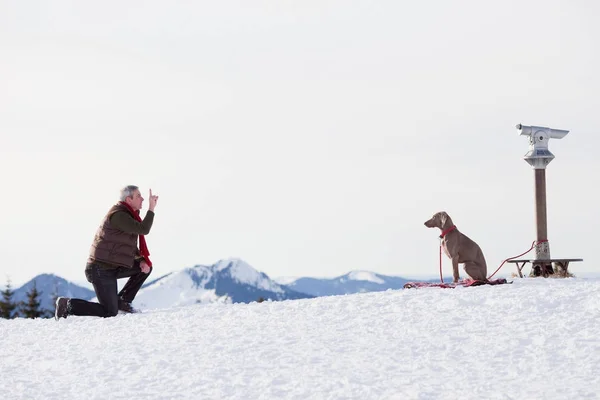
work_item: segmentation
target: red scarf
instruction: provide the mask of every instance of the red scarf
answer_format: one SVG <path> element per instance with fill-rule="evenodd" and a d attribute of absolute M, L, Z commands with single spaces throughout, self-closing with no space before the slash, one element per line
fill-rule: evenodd
<path fill-rule="evenodd" d="M 139 239 L 140 254 L 143 256 L 148 266 L 152 267 L 152 263 L 149 258 L 150 254 L 146 243 L 144 235 L 138 235 Z M 124 206 L 129 212 L 135 220 L 141 223 L 143 221 L 139 215 L 139 210 L 135 211 L 132 207 L 121 200 L 120 204 Z"/>

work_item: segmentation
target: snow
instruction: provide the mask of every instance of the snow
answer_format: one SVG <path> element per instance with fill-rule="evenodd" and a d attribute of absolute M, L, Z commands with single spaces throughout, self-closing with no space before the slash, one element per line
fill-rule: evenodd
<path fill-rule="evenodd" d="M 221 260 L 216 264 L 216 270 L 221 271 L 230 267 L 230 273 L 231 277 L 240 283 L 244 283 L 265 290 L 271 291 L 277 293 L 284 293 L 283 289 L 278 285 L 270 280 L 267 276 L 259 272 L 241 259 L 229 258 L 231 259 Z"/>
<path fill-rule="evenodd" d="M 600 279 L 541 279 L 525 278 L 508 285 L 450 289 L 431 288 L 399 290 L 291 301 L 242 304 L 197 304 L 105 319 L 89 317 L 70 317 L 66 320 L 38 319 L 0 320 L 0 396 L 7 399 L 241 399 L 575 399 L 597 398 L 600 388 Z"/>
<path fill-rule="evenodd" d="M 271 279 L 280 285 L 289 285 L 293 283 L 300 278 L 296 276 L 281 276 L 279 277 L 275 277 Z"/>
<path fill-rule="evenodd" d="M 353 271 L 348 274 L 348 279 L 352 280 L 361 281 L 368 281 L 373 282 L 379 284 L 384 284 L 385 282 L 384 280 L 380 278 L 375 274 L 371 272 L 367 271 Z"/>
<path fill-rule="evenodd" d="M 168 275 L 155 283 L 141 290 L 136 297 L 134 303 L 135 307 L 141 309 L 153 309 L 162 307 L 166 303 L 175 306 L 185 306 L 198 303 L 208 303 L 220 301 L 229 301 L 225 298 L 221 298 L 216 294 L 214 289 L 203 289 L 204 284 L 210 279 L 210 271 L 205 267 L 195 267 L 186 269 L 182 271 Z M 197 280 L 195 283 L 193 276 Z"/>

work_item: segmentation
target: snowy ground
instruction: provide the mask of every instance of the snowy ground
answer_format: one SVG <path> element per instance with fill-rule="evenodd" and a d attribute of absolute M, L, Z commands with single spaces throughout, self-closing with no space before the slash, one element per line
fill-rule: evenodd
<path fill-rule="evenodd" d="M 136 315 L 123 315 L 110 319 L 75 317 L 64 320 L 0 320 L 0 397 L 4 399 L 392 399 L 596 399 L 600 390 L 600 279 L 538 279 L 518 279 L 511 285 L 448 289 L 414 289 L 281 302 L 234 304 L 195 305 L 168 310 L 152 310 Z"/>

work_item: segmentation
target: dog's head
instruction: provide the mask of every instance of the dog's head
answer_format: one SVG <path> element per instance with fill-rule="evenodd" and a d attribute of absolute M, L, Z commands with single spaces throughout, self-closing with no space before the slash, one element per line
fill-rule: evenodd
<path fill-rule="evenodd" d="M 424 223 L 426 227 L 432 228 L 436 227 L 442 229 L 446 226 L 450 219 L 447 213 L 443 211 L 441 211 L 433 215 L 433 217 L 428 220 Z"/>

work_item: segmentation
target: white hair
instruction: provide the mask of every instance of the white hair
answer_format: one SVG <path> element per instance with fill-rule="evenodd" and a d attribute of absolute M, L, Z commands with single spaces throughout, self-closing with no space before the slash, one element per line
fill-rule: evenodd
<path fill-rule="evenodd" d="M 134 191 L 139 190 L 139 187 L 134 185 L 129 185 L 121 189 L 120 194 L 120 201 L 125 201 L 127 197 L 132 197 Z"/>

